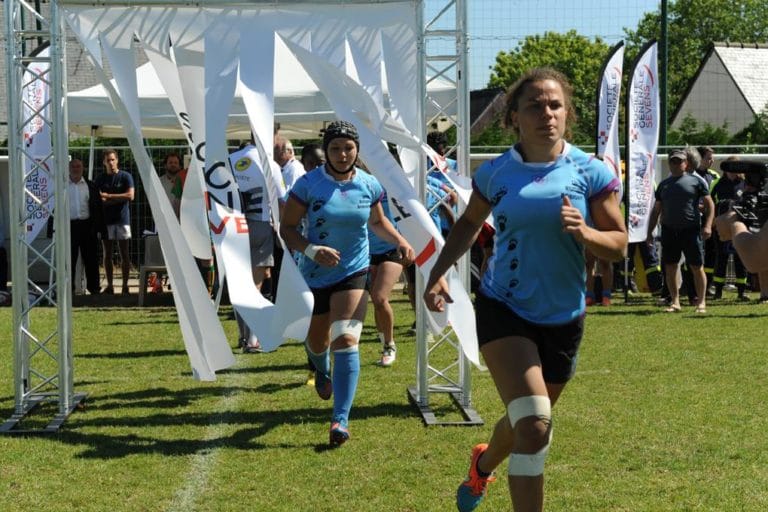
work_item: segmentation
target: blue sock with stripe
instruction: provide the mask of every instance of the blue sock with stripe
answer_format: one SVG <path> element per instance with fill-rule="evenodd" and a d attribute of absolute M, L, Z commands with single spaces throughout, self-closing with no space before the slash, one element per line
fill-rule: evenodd
<path fill-rule="evenodd" d="M 339 421 L 343 426 L 347 426 L 352 405 L 356 392 L 360 369 L 360 360 L 358 346 L 334 351 L 334 365 L 332 379 L 334 394 L 333 421 Z"/>

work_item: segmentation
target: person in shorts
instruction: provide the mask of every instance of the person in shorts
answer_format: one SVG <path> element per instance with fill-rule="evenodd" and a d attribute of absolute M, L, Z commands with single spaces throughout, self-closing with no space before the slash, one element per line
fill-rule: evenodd
<path fill-rule="evenodd" d="M 298 267 L 314 296 L 314 307 L 306 343 L 307 352 L 315 367 L 315 389 L 322 400 L 329 400 L 333 395 L 333 409 L 329 434 L 330 446 L 337 447 L 350 439 L 349 417 L 357 386 L 360 370 L 359 343 L 368 300 L 367 285 L 370 260 L 368 233 L 369 228 L 385 241 L 394 244 L 405 265 L 414 260 L 414 250 L 384 216 L 381 200 L 385 191 L 377 179 L 356 166 L 359 147 L 359 136 L 355 126 L 345 121 L 333 121 L 324 131 L 323 146 L 327 163 L 299 178 L 290 190 L 280 224 L 280 233 L 288 248 L 304 254 Z M 300 226 L 305 219 L 305 232 Z M 331 351 L 333 355 L 333 369 L 331 369 Z"/>
<path fill-rule="evenodd" d="M 113 277 L 113 247 L 116 240 L 121 260 L 122 280 L 122 295 L 129 295 L 128 283 L 130 270 L 129 243 L 131 236 L 131 227 L 130 204 L 134 199 L 134 182 L 130 173 L 120 170 L 117 151 L 111 148 L 105 150 L 103 154 L 104 173 L 99 176 L 95 181 L 96 186 L 99 191 L 102 203 L 104 222 L 106 226 L 106 238 L 102 239 L 104 253 L 103 260 L 107 284 L 103 293 L 114 294 Z"/>
<path fill-rule="evenodd" d="M 452 228 L 426 283 L 424 299 L 430 311 L 443 311 L 451 299 L 444 275 L 473 243 L 491 213 L 495 221 L 494 248 L 476 295 L 475 310 L 479 347 L 507 413 L 497 423 L 489 443 L 476 444 L 472 451 L 469 474 L 456 491 L 457 509 L 462 512 L 474 511 L 483 499 L 496 467 L 509 456 L 508 482 L 514 510 L 543 510 L 544 497 L 544 466 L 552 434 L 552 408 L 573 375 L 583 331 L 585 308 L 585 248 L 599 258 L 614 261 L 624 257 L 628 236 L 616 197 L 619 180 L 601 161 L 572 146 L 564 139 L 569 120 L 573 118 L 572 90 L 564 74 L 548 67 L 528 70 L 508 91 L 504 121 L 518 136 L 518 144 L 499 157 L 482 164 L 473 176 L 473 191 L 465 211 Z"/>
<path fill-rule="evenodd" d="M 681 311 L 679 295 L 680 284 L 678 268 L 683 254 L 693 276 L 696 298 L 695 313 L 706 313 L 706 275 L 703 267 L 704 259 L 704 241 L 711 237 L 714 214 L 714 206 L 707 183 L 701 178 L 690 173 L 688 155 L 685 150 L 677 149 L 670 152 L 669 159 L 670 176 L 659 183 L 655 193 L 655 203 L 648 222 L 648 239 L 652 240 L 657 221 L 661 223 L 662 262 L 664 266 L 665 277 L 671 300 L 665 311 L 672 313 Z M 698 207 L 703 202 L 703 214 Z"/>
<path fill-rule="evenodd" d="M 270 270 L 275 265 L 274 252 L 275 240 L 272 219 L 272 202 L 276 203 L 280 208 L 285 192 L 281 175 L 273 172 L 267 176 L 262 168 L 258 151 L 253 144 L 247 144 L 230 155 L 230 161 L 237 184 L 241 191 L 241 207 L 247 223 L 249 239 L 252 275 L 255 286 L 260 290 Z M 234 310 L 239 330 L 238 345 L 245 353 L 256 353 L 262 351 L 260 343 L 243 318 Z M 274 197 L 277 201 L 270 201 Z"/>

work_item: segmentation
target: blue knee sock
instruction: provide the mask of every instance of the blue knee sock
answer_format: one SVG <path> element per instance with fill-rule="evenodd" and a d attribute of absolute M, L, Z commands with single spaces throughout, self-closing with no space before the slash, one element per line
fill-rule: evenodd
<path fill-rule="evenodd" d="M 357 345 L 342 351 L 334 351 L 334 366 L 332 378 L 334 393 L 333 421 L 338 421 L 344 425 L 347 425 L 352 404 L 356 391 L 360 369 L 360 359 Z"/>
<path fill-rule="evenodd" d="M 312 363 L 317 371 L 327 376 L 330 376 L 330 352 L 327 348 L 323 353 L 316 354 L 310 350 L 309 346 L 305 342 L 305 348 L 309 358 Z"/>

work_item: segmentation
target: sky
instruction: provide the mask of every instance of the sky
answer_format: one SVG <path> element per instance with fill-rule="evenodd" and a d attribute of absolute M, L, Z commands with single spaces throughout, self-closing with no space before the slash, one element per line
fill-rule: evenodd
<path fill-rule="evenodd" d="M 624 38 L 624 28 L 635 29 L 638 22 L 646 12 L 659 10 L 659 2 L 654 0 L 467 0 L 468 6 L 468 26 L 470 37 L 470 86 L 472 90 L 484 88 L 487 84 L 490 74 L 490 68 L 494 63 L 497 52 L 513 50 L 526 35 L 541 34 L 547 31 L 565 32 L 571 29 L 590 37 L 599 36 L 610 45 Z M 428 18 L 436 8 L 444 7 L 447 0 L 427 0 L 426 10 Z"/>

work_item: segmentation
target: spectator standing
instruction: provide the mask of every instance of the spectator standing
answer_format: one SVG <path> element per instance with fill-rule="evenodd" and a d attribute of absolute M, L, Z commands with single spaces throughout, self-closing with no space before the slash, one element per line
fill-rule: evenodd
<path fill-rule="evenodd" d="M 168 153 L 165 158 L 164 163 L 165 173 L 159 177 L 164 191 L 170 203 L 178 220 L 180 215 L 181 193 L 182 187 L 180 183 L 182 179 L 182 168 L 180 155 L 176 153 Z"/>
<path fill-rule="evenodd" d="M 274 141 L 274 153 L 273 157 L 276 163 L 280 166 L 283 180 L 286 190 L 290 191 L 298 179 L 306 173 L 304 166 L 295 158 L 293 146 L 290 140 L 277 134 Z"/>
<path fill-rule="evenodd" d="M 711 194 L 714 187 L 722 177 L 712 167 L 714 163 L 714 149 L 708 146 L 700 146 L 696 149 L 700 157 L 699 163 L 695 168 L 694 172 L 706 182 Z M 704 269 L 707 279 L 707 284 L 706 288 L 709 296 L 714 291 L 714 279 L 713 279 L 717 255 L 717 247 L 718 241 L 714 235 L 708 239 L 704 241 Z"/>
<path fill-rule="evenodd" d="M 242 209 L 248 226 L 252 277 L 255 285 L 260 291 L 268 271 L 274 264 L 273 254 L 275 242 L 270 199 L 273 193 L 282 203 L 285 192 L 280 175 L 271 175 L 272 184 L 270 186 L 259 162 L 259 153 L 253 145 L 247 145 L 229 156 L 230 161 L 240 192 Z M 261 352 L 261 346 L 259 341 L 239 314 L 235 313 L 239 331 L 238 345 L 246 353 Z"/>
<path fill-rule="evenodd" d="M 649 220 L 648 229 L 648 240 L 652 242 L 653 232 L 660 219 L 661 227 L 662 259 L 671 301 L 665 312 L 680 312 L 678 269 L 681 254 L 685 256 L 686 262 L 692 271 L 696 296 L 695 313 L 706 313 L 706 278 L 703 268 L 703 241 L 711 236 L 714 208 L 706 183 L 703 179 L 688 172 L 688 157 L 685 150 L 677 149 L 670 152 L 669 161 L 670 176 L 660 183 L 655 193 L 656 201 Z M 704 213 L 703 218 L 699 208 L 700 199 L 704 204 Z"/>
<path fill-rule="evenodd" d="M 738 300 L 745 301 L 750 300 L 746 294 L 747 280 L 747 274 L 740 257 L 734 250 L 731 242 L 721 240 L 718 231 L 714 229 L 713 236 L 716 242 L 716 261 L 713 280 L 715 289 L 713 299 L 721 299 L 725 283 L 727 264 L 730 256 L 733 256 Z M 711 191 L 712 197 L 718 212 L 727 212 L 730 208 L 730 204 L 740 198 L 744 190 L 744 182 L 743 175 L 731 172 L 724 172 L 723 177 L 716 182 Z M 726 161 L 737 160 L 737 157 L 729 157 Z"/>
<path fill-rule="evenodd" d="M 129 243 L 131 232 L 130 202 L 134 200 L 134 182 L 132 176 L 127 172 L 120 170 L 118 156 L 116 150 L 110 148 L 105 150 L 103 154 L 104 173 L 99 176 L 95 182 L 100 193 L 107 236 L 102 239 L 104 254 L 103 260 L 107 282 L 104 294 L 114 294 L 113 279 L 113 245 L 116 240 L 121 260 L 122 280 L 122 295 L 129 295 L 128 283 L 130 270 Z"/>
<path fill-rule="evenodd" d="M 69 197 L 70 240 L 71 250 L 72 280 L 74 284 L 76 264 L 79 255 L 82 259 L 86 277 L 86 288 L 92 296 L 100 293 L 98 251 L 98 236 L 104 238 L 106 234 L 100 194 L 95 184 L 84 177 L 84 166 L 82 161 L 78 159 L 71 159 L 69 166 L 69 179 L 67 184 Z"/>
<path fill-rule="evenodd" d="M 321 146 L 313 143 L 303 146 L 302 151 L 301 162 L 306 172 L 308 172 L 320 166 L 325 163 L 325 157 Z"/>

